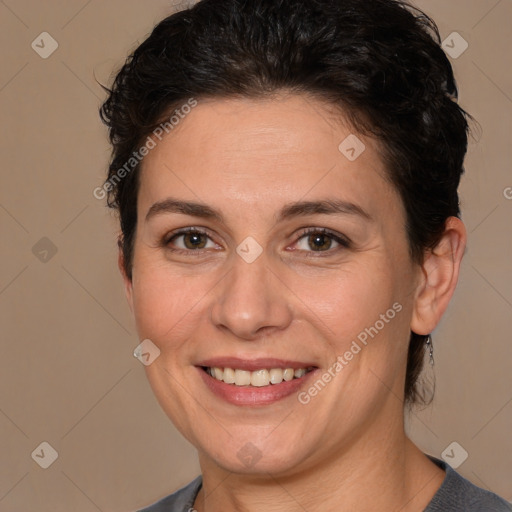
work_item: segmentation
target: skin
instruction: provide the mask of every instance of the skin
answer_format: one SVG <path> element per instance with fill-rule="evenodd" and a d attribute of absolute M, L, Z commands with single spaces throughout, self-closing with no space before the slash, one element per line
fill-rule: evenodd
<path fill-rule="evenodd" d="M 399 195 L 388 180 L 376 141 L 357 135 L 367 148 L 355 161 L 349 161 L 337 148 L 353 130 L 328 103 L 303 95 L 283 93 L 270 99 L 215 99 L 201 102 L 146 156 L 142 167 L 132 281 L 126 277 L 122 253 L 118 261 L 140 339 L 150 338 L 162 353 L 145 371 L 161 407 L 186 438 L 198 449 L 204 485 L 193 507 L 200 512 L 227 511 L 255 511 L 424 510 L 445 476 L 404 434 L 403 393 L 410 330 L 427 335 L 437 326 L 455 289 L 466 240 L 464 225 L 457 217 L 448 219 L 442 240 L 421 266 L 411 261 L 405 230 L 405 214 Z M 195 366 L 199 360 L 223 355 L 244 358 L 271 357 L 313 362 L 322 375 L 364 330 L 374 324 L 396 302 L 403 308 L 306 406 L 293 395 L 271 405 L 255 407 L 232 405 L 215 396 L 204 384 Z M 371 216 L 371 221 L 354 214 L 311 214 L 276 222 L 275 217 L 284 205 L 299 200 L 341 199 L 356 204 Z M 176 213 L 164 213 L 145 220 L 151 205 L 168 197 L 204 203 L 221 212 L 224 222 Z M 301 233 L 308 227 L 333 231 L 351 239 L 348 249 L 327 238 L 322 252 Z M 264 250 L 254 262 L 248 263 L 235 252 L 238 245 L 250 235 Z M 172 232 L 185 227 L 202 228 L 209 235 L 200 237 L 201 249 L 191 249 L 191 236 L 182 236 L 165 245 Z M 262 457 L 248 468 L 236 454 L 250 441 Z M 170 249 L 189 251 L 179 255 Z"/>

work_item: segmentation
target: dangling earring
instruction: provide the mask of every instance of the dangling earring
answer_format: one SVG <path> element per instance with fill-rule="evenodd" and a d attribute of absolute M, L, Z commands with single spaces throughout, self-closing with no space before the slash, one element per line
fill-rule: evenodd
<path fill-rule="evenodd" d="M 431 335 L 429 334 L 426 339 L 426 344 L 429 349 L 429 357 L 430 365 L 432 366 L 434 365 L 433 352 L 433 348 Z"/>

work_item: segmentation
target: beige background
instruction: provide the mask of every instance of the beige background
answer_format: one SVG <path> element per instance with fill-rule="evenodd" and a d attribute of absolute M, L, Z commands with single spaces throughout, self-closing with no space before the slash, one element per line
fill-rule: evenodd
<path fill-rule="evenodd" d="M 157 21 L 173 10 L 171 1 L 100 0 L 4 0 L 0 2 L 0 35 L 2 58 L 0 89 L 2 165 L 0 196 L 1 253 L 0 280 L 1 356 L 0 363 L 0 512 L 120 511 L 135 510 L 181 486 L 199 474 L 194 449 L 181 439 L 154 399 L 140 364 L 131 354 L 138 341 L 116 267 L 115 222 L 103 203 L 94 198 L 91 191 L 102 182 L 109 154 L 105 131 L 96 113 L 104 94 L 94 78 L 104 82 Z M 443 39 L 456 30 L 469 42 L 469 49 L 453 62 L 461 91 L 461 104 L 479 120 L 483 130 L 478 143 L 471 142 L 461 193 L 465 221 L 470 235 L 458 291 L 445 319 L 434 336 L 437 383 L 436 399 L 432 407 L 412 415 L 409 424 L 410 435 L 424 450 L 438 457 L 455 440 L 470 454 L 458 471 L 474 482 L 512 500 L 512 375 L 510 321 L 512 314 L 512 199 L 512 153 L 512 75 L 510 63 L 512 4 L 511 0 L 425 0 L 415 2 L 438 21 Z M 42 59 L 30 46 L 42 31 L 50 33 L 60 46 L 48 59 Z M 40 468 L 30 455 L 45 440 L 58 452 L 58 459 L 47 469 Z M 57 250 L 53 256 L 49 243 L 46 236 Z"/>

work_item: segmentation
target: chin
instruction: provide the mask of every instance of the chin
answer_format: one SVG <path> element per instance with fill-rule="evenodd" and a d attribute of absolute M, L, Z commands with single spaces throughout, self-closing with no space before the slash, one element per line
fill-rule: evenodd
<path fill-rule="evenodd" d="M 274 476 L 291 474 L 299 469 L 307 455 L 302 432 L 297 431 L 293 432 L 284 430 L 278 434 L 274 425 L 273 430 L 269 435 L 269 429 L 262 430 L 258 433 L 253 431 L 251 436 L 244 428 L 240 433 L 235 431 L 241 427 L 234 428 L 231 436 L 223 430 L 206 437 L 203 433 L 191 440 L 198 450 L 208 459 L 212 460 L 218 465 L 227 471 L 242 474 L 249 474 L 266 476 L 270 474 Z M 226 430 L 230 433 L 230 427 L 226 424 Z"/>

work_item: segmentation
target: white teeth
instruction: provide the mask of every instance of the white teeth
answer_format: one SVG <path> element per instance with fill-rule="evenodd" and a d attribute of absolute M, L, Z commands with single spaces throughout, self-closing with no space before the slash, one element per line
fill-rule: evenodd
<path fill-rule="evenodd" d="M 252 386 L 260 387 L 269 385 L 270 380 L 269 379 L 269 371 L 265 369 L 260 370 L 251 372 L 251 382 L 250 382 Z"/>
<path fill-rule="evenodd" d="M 214 368 L 207 368 L 206 372 L 217 380 L 222 381 L 228 384 L 233 384 L 239 386 L 247 386 L 262 387 L 270 384 L 274 385 L 297 378 L 303 377 L 309 370 L 305 368 L 296 369 L 290 368 L 283 369 L 279 368 L 268 369 L 262 369 L 255 371 L 249 371 L 237 369 L 213 367 Z"/>
<path fill-rule="evenodd" d="M 274 384 L 278 384 L 282 382 L 283 380 L 283 370 L 281 369 L 271 369 L 269 373 L 269 377 L 270 383 Z"/>
<path fill-rule="evenodd" d="M 251 381 L 251 372 L 249 371 L 242 370 L 236 369 L 235 372 L 235 384 L 239 386 L 246 385 L 250 385 Z M 216 379 L 219 380 L 223 380 L 221 379 Z"/>
<path fill-rule="evenodd" d="M 223 379 L 225 383 L 227 383 L 231 384 L 235 383 L 235 372 L 233 369 L 229 368 L 225 368 L 224 371 Z"/>
<path fill-rule="evenodd" d="M 283 380 L 288 381 L 292 380 L 294 377 L 294 371 L 292 368 L 288 368 L 283 371 Z"/>

